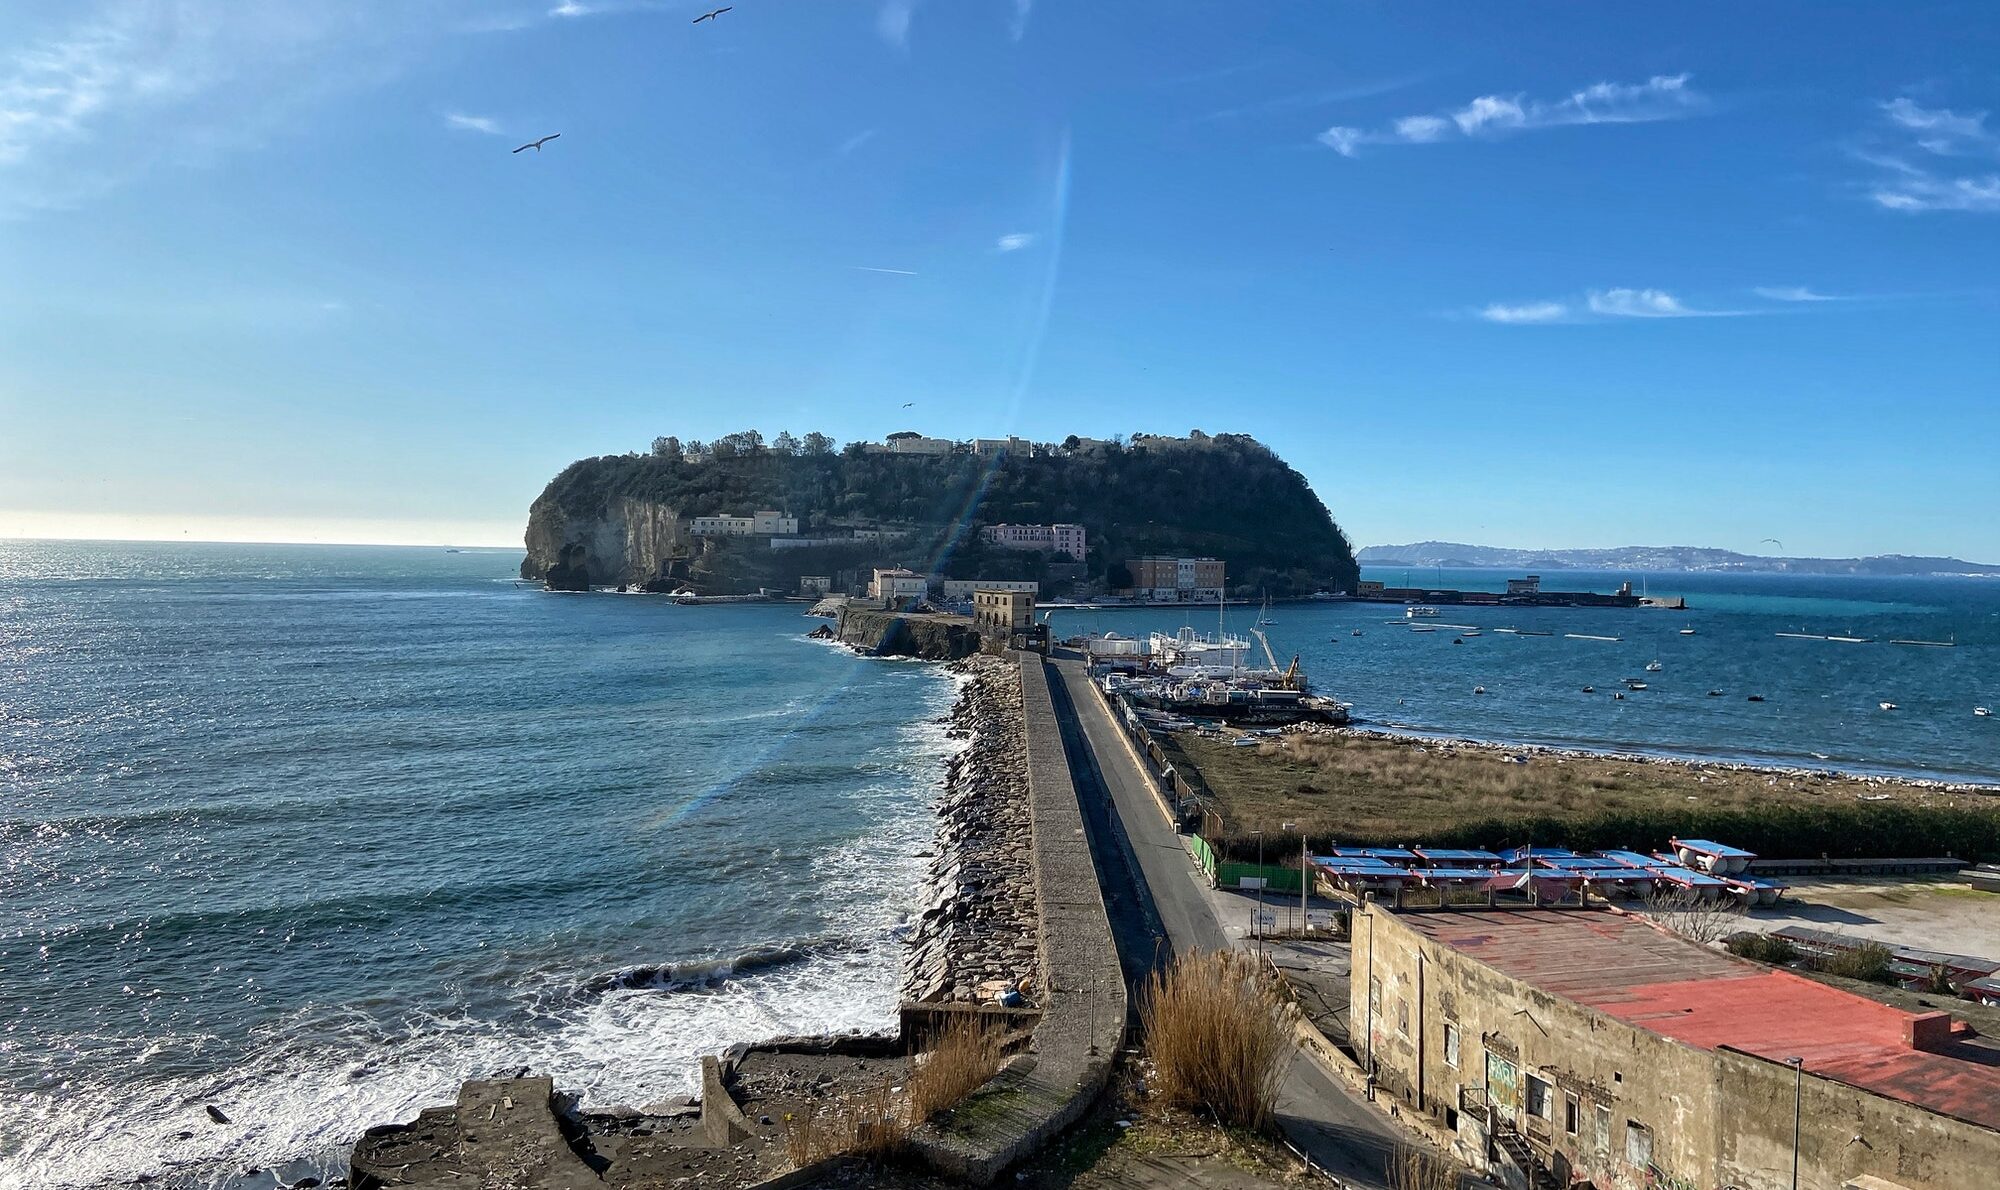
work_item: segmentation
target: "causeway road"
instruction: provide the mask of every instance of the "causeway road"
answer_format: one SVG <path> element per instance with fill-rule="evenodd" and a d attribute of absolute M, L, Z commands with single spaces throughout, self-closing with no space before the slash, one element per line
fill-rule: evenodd
<path fill-rule="evenodd" d="M 1063 680 L 1050 683 L 1069 754 L 1073 782 L 1084 808 L 1128 980 L 1134 983 L 1134 1005 L 1144 974 L 1176 950 L 1217 951 L 1231 948 L 1232 939 L 1216 916 L 1204 875 L 1198 871 L 1127 741 L 1094 690 L 1081 660 L 1059 659 L 1050 662 Z M 1362 1190 L 1387 1190 L 1387 1162 L 1399 1144 L 1411 1141 L 1376 1109 L 1325 1072 L 1302 1049 L 1294 1058 L 1276 1103 L 1279 1127 L 1288 1140 L 1345 1185 Z"/>

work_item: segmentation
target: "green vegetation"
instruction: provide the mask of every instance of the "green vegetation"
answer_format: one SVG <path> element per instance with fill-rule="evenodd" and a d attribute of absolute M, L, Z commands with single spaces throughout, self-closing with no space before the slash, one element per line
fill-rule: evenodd
<path fill-rule="evenodd" d="M 1349 543 L 1301 476 L 1266 447 L 1243 434 L 1135 441 L 1041 453 L 917 455 L 867 451 L 858 442 L 836 452 L 825 435 L 779 435 L 768 444 L 752 430 L 708 444 L 661 438 L 652 453 L 584 459 L 564 469 L 537 500 L 533 516 L 559 511 L 568 524 L 596 521 L 621 497 L 662 505 L 683 517 L 780 509 L 800 517 L 807 536 L 859 527 L 903 530 L 909 534 L 897 547 L 837 547 L 823 558 L 815 550 L 785 551 L 789 573 L 827 573 L 890 553 L 950 577 L 1049 578 L 1048 567 L 1069 559 L 986 547 L 975 529 L 993 523 L 1080 523 L 1090 534 L 1089 578 L 1114 577 L 1126 558 L 1149 554 L 1206 555 L 1224 559 L 1234 590 L 1282 597 L 1324 588 L 1353 589 L 1358 572 Z M 717 584 L 756 579 L 769 558 L 714 563 Z"/>
<path fill-rule="evenodd" d="M 1891 950 L 1881 944 L 1870 942 L 1846 951 L 1817 960 L 1813 965 L 1820 971 L 1843 978 L 1872 983 L 1894 984 L 1896 979 L 1890 968 L 1892 957 Z"/>
<path fill-rule="evenodd" d="M 1298 833 L 1281 831 L 1281 823 L 1297 823 L 1314 845 L 1428 845 L 1496 848 L 1526 843 L 1580 849 L 1663 847 L 1672 836 L 1722 839 L 1769 857 L 1956 856 L 1971 859 L 2000 858 L 2000 805 L 1991 798 L 1897 785 L 1880 785 L 1891 801 L 1859 802 L 1863 783 L 1831 775 L 1789 775 L 1599 758 L 1534 756 L 1514 764 L 1503 749 L 1328 734 L 1294 734 L 1247 749 L 1185 731 L 1160 739 L 1170 764 L 1205 785 L 1221 825 L 1213 840 L 1235 860 L 1255 857 L 1259 829 L 1268 855 L 1297 854 Z"/>
<path fill-rule="evenodd" d="M 1725 944 L 1730 952 L 1739 957 L 1778 966 L 1788 965 L 1798 960 L 1798 951 L 1789 940 L 1775 935 L 1746 931 L 1730 937 Z"/>

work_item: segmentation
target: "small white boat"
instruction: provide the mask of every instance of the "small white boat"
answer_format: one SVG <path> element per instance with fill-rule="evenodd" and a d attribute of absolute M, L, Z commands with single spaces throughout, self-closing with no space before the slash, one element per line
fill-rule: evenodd
<path fill-rule="evenodd" d="M 1645 671 L 1651 673 L 1663 672 L 1663 664 L 1657 659 L 1644 666 Z"/>
<path fill-rule="evenodd" d="M 1886 711 L 1894 711 L 1898 709 L 1898 705 L 1890 701 L 1881 701 L 1878 705 L 1881 710 Z"/>
<path fill-rule="evenodd" d="M 1235 738 L 1231 741 L 1231 745 L 1235 747 L 1256 747 L 1260 741 L 1254 738 L 1245 736 Z"/>
<path fill-rule="evenodd" d="M 1640 691 L 1648 689 L 1648 684 L 1643 681 L 1632 679 L 1625 679 L 1624 683 L 1627 689 L 1633 691 Z"/>
<path fill-rule="evenodd" d="M 1363 635 L 1363 631 L 1359 629 L 1352 630 L 1350 635 L 1354 637 L 1359 637 Z"/>
<path fill-rule="evenodd" d="M 1436 626 L 1412 624 L 1409 629 L 1414 632 L 1436 632 Z"/>
<path fill-rule="evenodd" d="M 1974 715 L 1980 717 L 1990 717 L 1992 713 L 1989 708 L 1982 706 L 1976 706 L 1973 711 Z"/>
<path fill-rule="evenodd" d="M 1487 693 L 1486 688 L 1483 686 L 1475 686 L 1473 693 L 1476 695 L 1483 695 Z"/>
<path fill-rule="evenodd" d="M 1690 627 L 1678 630 L 1680 635 L 1696 635 L 1696 629 Z"/>
<path fill-rule="evenodd" d="M 1418 605 L 1406 608 L 1406 618 L 1427 617 L 1435 617 L 1439 616 L 1439 610 L 1433 606 Z"/>

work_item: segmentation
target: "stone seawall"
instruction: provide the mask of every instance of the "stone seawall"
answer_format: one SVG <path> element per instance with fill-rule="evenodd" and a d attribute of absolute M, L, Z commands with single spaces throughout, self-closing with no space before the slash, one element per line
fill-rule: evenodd
<path fill-rule="evenodd" d="M 950 733 L 969 742 L 949 763 L 946 792 L 937 806 L 936 846 L 929 873 L 929 892 L 906 944 L 904 996 L 911 1001 L 1033 1003 L 1040 995 L 1035 886 L 1032 873 L 1028 774 L 1019 667 L 996 657 L 973 656 L 951 667 L 968 679 L 950 715 Z"/>
<path fill-rule="evenodd" d="M 1046 986 L 1042 1016 L 1031 1041 L 1030 1061 L 1014 1063 L 965 1104 L 913 1134 L 912 1147 L 935 1170 L 985 1186 L 1083 1115 L 1107 1085 L 1127 1019 L 1127 992 L 1091 852 L 1044 660 L 1036 654 L 1015 654 L 1020 670 L 1027 757 L 1034 885 L 1039 913 L 1039 949 Z"/>

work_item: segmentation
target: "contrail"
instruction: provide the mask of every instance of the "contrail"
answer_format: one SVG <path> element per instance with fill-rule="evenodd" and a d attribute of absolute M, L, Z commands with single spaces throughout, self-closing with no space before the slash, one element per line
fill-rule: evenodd
<path fill-rule="evenodd" d="M 910 276 L 920 275 L 915 271 L 911 270 L 865 266 L 850 266 L 861 271 L 888 274 Z"/>

